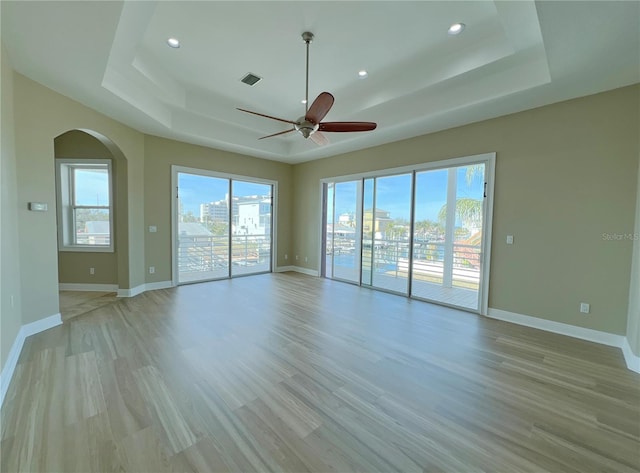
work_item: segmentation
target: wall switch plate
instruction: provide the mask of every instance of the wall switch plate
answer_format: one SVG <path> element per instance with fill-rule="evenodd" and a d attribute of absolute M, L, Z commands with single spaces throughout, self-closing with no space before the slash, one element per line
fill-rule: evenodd
<path fill-rule="evenodd" d="M 587 314 L 590 313 L 590 304 L 586 303 L 580 303 L 580 312 L 583 313 Z"/>
<path fill-rule="evenodd" d="M 285 260 L 288 260 L 288 254 L 285 254 L 284 257 Z"/>
<path fill-rule="evenodd" d="M 153 266 L 149 266 L 149 274 L 154 274 L 155 272 L 155 267 Z"/>
<path fill-rule="evenodd" d="M 89 269 L 89 273 L 90 275 L 94 275 L 95 273 L 95 269 L 94 267 L 90 267 Z"/>
<path fill-rule="evenodd" d="M 34 211 L 45 212 L 49 209 L 47 203 L 37 202 L 29 202 L 28 206 L 29 210 Z"/>
<path fill-rule="evenodd" d="M 149 233 L 153 233 L 157 232 L 157 227 L 154 225 L 150 225 L 148 228 Z"/>
<path fill-rule="evenodd" d="M 514 239 L 513 235 L 507 235 L 506 239 L 506 243 L 510 245 L 512 245 L 514 243 Z"/>

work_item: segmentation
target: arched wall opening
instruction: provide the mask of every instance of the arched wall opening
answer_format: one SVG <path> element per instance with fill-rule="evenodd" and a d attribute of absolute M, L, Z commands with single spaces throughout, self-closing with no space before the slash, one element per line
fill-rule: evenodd
<path fill-rule="evenodd" d="M 113 252 L 58 251 L 58 282 L 64 286 L 90 289 L 93 285 L 96 289 L 108 287 L 129 287 L 128 209 L 127 172 L 127 159 L 117 145 L 107 137 L 93 130 L 85 129 L 73 129 L 59 135 L 54 140 L 54 158 L 59 159 L 93 159 L 110 160 L 112 168 L 113 228 L 114 245 Z"/>

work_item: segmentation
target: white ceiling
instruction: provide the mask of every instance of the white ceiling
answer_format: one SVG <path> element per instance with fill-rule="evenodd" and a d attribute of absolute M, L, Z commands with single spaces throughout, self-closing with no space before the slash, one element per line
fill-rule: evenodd
<path fill-rule="evenodd" d="M 296 163 L 347 152 L 640 82 L 640 2 L 481 1 L 289 1 L 193 1 L 110 1 L 56 2 L 2 1 L 2 41 L 17 72 L 143 132 L 273 160 Z M 287 129 L 288 125 L 236 111 L 236 106 L 292 120 L 304 115 L 305 71 L 305 46 L 300 36 L 306 30 L 316 34 L 310 49 L 310 99 L 327 90 L 337 99 L 324 121 L 364 120 L 378 122 L 376 131 L 361 133 L 325 133 L 331 143 L 321 147 L 295 133 L 260 141 L 258 137 Z M 252 88 L 239 81 L 248 71 L 264 78 Z M 449 25 L 463 21 L 467 27 L 459 37 L 446 34 Z M 182 47 L 172 50 L 165 42 L 171 35 L 180 39 Z M 364 81 L 356 75 L 361 68 L 370 72 Z"/>

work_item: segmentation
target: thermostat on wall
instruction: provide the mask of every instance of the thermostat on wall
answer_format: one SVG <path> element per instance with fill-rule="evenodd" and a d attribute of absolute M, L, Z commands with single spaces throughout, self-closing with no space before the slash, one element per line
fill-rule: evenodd
<path fill-rule="evenodd" d="M 48 206 L 47 203 L 37 202 L 29 202 L 28 206 L 29 210 L 34 211 L 44 212 L 48 210 Z"/>

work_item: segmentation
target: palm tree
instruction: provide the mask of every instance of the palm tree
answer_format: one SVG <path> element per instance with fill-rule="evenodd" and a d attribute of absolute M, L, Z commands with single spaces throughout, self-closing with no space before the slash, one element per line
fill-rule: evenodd
<path fill-rule="evenodd" d="M 456 201 L 455 209 L 456 219 L 460 220 L 465 228 L 479 228 L 482 222 L 483 202 L 480 200 L 469 198 L 461 198 Z M 445 225 L 447 214 L 447 204 L 444 204 L 440 210 L 438 216 L 439 221 L 443 225 Z"/>
<path fill-rule="evenodd" d="M 461 198 L 456 200 L 456 220 L 460 220 L 465 228 L 479 228 L 482 222 L 483 202 L 480 200 L 469 198 Z M 475 178 L 483 179 L 485 167 L 483 163 L 466 166 L 466 174 L 465 174 L 467 185 L 470 186 Z M 446 222 L 447 206 L 445 203 L 440 210 L 438 216 L 440 222 L 443 226 Z"/>
<path fill-rule="evenodd" d="M 430 220 L 422 220 L 415 223 L 414 229 L 414 233 L 419 236 L 423 239 L 426 239 L 427 235 L 432 233 L 438 234 L 443 232 L 442 226 L 438 223 Z"/>
<path fill-rule="evenodd" d="M 476 177 L 484 178 L 484 164 L 480 163 L 479 164 L 475 164 L 467 166 L 465 175 L 467 184 L 470 186 Z"/>

